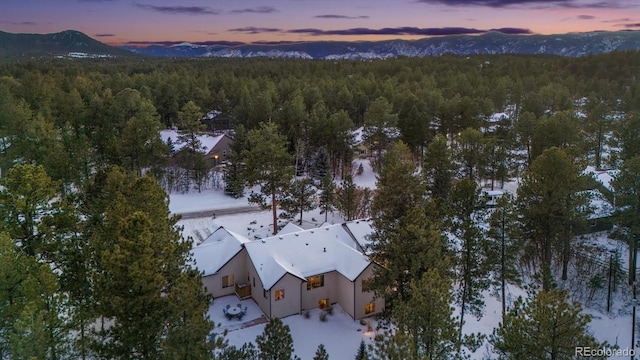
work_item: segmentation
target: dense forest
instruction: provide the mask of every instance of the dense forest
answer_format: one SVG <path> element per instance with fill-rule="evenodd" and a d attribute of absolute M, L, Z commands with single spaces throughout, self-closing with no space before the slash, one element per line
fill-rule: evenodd
<path fill-rule="evenodd" d="M 187 144 L 179 165 L 187 179 L 185 191 L 198 191 L 209 176 L 195 135 L 211 130 L 202 117 L 213 109 L 230 119 L 235 140 L 224 176 L 226 194 L 241 198 L 249 186 L 260 185 L 261 193 L 251 193 L 249 200 L 276 211 L 282 205 L 292 217 L 305 211 L 312 184 L 321 188 L 318 201 L 326 213 L 336 208 L 349 220 L 365 214 L 374 220 L 371 255 L 382 267 L 371 285 L 389 304 L 385 317 L 399 331 L 387 333 L 366 351 L 370 358 L 439 359 L 463 356 L 465 348 L 474 349 L 483 338 L 462 335 L 466 316 L 482 315 L 482 291 L 532 281 L 540 290 L 501 313 L 504 320 L 489 340 L 503 358 L 525 358 L 541 348 L 559 358 L 572 356 L 575 343 L 540 339 L 532 345 L 521 338 L 533 327 L 556 331 L 597 346 L 586 330 L 587 319 L 562 289 L 576 253 L 574 236 L 586 224 L 588 200 L 582 191 L 597 188 L 620 207 L 614 218 L 619 239 L 628 243 L 632 265 L 640 236 L 640 86 L 635 76 L 640 72 L 640 58 L 635 51 L 577 58 L 511 55 L 460 57 L 453 56 L 367 61 L 328 61 L 265 59 L 161 59 L 56 60 L 0 63 L 0 358 L 207 359 L 266 358 L 266 342 L 237 349 L 210 339 L 213 324 L 205 317 L 209 302 L 196 271 L 188 265 L 191 243 L 181 238 L 176 216 L 169 214 L 167 191 L 176 186 L 172 145 L 161 142 L 159 130 L 175 127 L 182 131 L 181 141 Z M 372 164 L 378 175 L 376 194 L 357 190 L 352 181 L 353 131 L 360 126 L 372 152 Z M 485 211 L 479 183 L 497 188 L 515 176 L 522 180 L 516 197 L 504 196 L 492 212 Z M 586 166 L 620 169 L 612 193 L 581 174 Z M 489 122 L 493 113 L 506 113 L 498 122 Z M 635 267 L 628 271 L 628 283 L 635 282 Z M 554 308 L 545 319 L 539 309 Z M 461 312 L 455 317 L 450 306 L 455 303 Z"/>

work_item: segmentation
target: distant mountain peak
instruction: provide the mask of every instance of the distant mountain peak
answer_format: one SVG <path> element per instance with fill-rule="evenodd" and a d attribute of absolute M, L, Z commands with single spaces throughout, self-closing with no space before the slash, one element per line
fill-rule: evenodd
<path fill-rule="evenodd" d="M 113 57 L 132 56 L 131 52 L 102 43 L 79 31 L 73 30 L 67 30 L 56 33 L 44 34 L 9 33 L 0 31 L 0 57 L 28 57 L 51 56 L 68 56 L 72 53 L 76 57 Z M 78 56 L 78 54 L 84 54 L 84 56 Z"/>

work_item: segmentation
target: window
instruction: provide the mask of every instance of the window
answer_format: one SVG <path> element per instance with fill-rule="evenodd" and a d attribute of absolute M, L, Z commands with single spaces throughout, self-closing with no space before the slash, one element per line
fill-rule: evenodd
<path fill-rule="evenodd" d="M 365 305 L 365 314 L 370 314 L 374 312 L 375 312 L 375 303 L 372 302 Z"/>
<path fill-rule="evenodd" d="M 371 284 L 372 280 L 371 278 L 367 278 L 362 280 L 362 292 L 367 292 L 371 291 Z"/>
<path fill-rule="evenodd" d="M 324 299 L 319 300 L 318 307 L 321 309 L 326 309 L 330 307 L 329 300 L 328 298 Z"/>
<path fill-rule="evenodd" d="M 253 287 L 257 286 L 254 284 L 256 284 L 255 281 L 255 277 L 252 278 L 253 286 Z"/>
<path fill-rule="evenodd" d="M 267 296 L 267 291 L 265 290 L 263 290 L 263 296 L 266 300 Z"/>
<path fill-rule="evenodd" d="M 234 276 L 232 275 L 222 276 L 222 288 L 226 288 L 234 285 Z"/>
<path fill-rule="evenodd" d="M 280 289 L 275 291 L 275 300 L 278 301 L 284 299 L 284 289 Z"/>
<path fill-rule="evenodd" d="M 323 287 L 324 285 L 324 275 L 318 275 L 320 276 L 315 276 L 307 278 L 307 290 L 315 289 L 316 288 Z"/>

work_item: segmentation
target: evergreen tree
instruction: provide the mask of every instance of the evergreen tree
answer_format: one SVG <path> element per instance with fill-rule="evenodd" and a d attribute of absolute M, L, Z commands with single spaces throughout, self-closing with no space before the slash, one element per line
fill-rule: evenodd
<path fill-rule="evenodd" d="M 454 186 L 451 196 L 452 209 L 455 209 L 455 214 L 452 218 L 451 232 L 455 237 L 455 243 L 451 244 L 456 262 L 454 270 L 457 283 L 455 298 L 456 303 L 460 306 L 459 331 L 460 342 L 462 338 L 462 328 L 464 324 L 465 314 L 470 313 L 479 319 L 482 315 L 484 306 L 484 298 L 482 292 L 489 288 L 489 280 L 488 276 L 489 266 L 486 253 L 487 245 L 485 232 L 478 223 L 484 205 L 480 195 L 480 190 L 474 180 L 462 179 Z"/>
<path fill-rule="evenodd" d="M 240 198 L 244 196 L 245 184 L 245 180 L 243 172 L 244 166 L 243 152 L 244 152 L 247 146 L 247 136 L 246 131 L 243 125 L 241 123 L 235 128 L 233 141 L 230 147 L 230 152 L 229 161 L 224 174 L 225 188 L 224 193 L 234 198 Z"/>
<path fill-rule="evenodd" d="M 209 301 L 201 284 L 199 273 L 187 265 L 191 242 L 183 240 L 175 224 L 178 219 L 170 216 L 164 190 L 150 177 L 138 177 L 113 167 L 97 173 L 85 189 L 82 207 L 87 223 L 95 270 L 91 280 L 95 290 L 95 305 L 96 316 L 105 322 L 99 329 L 94 347 L 97 354 L 104 357 L 149 359 L 178 354 L 196 359 L 210 357 L 206 340 L 212 325 L 204 315 Z"/>
<path fill-rule="evenodd" d="M 541 291 L 533 297 L 529 298 L 526 302 L 519 298 L 492 335 L 490 341 L 496 351 L 506 359 L 572 359 L 576 357 L 576 346 L 590 347 L 595 350 L 601 347 L 587 331 L 587 326 L 590 321 L 590 317 L 581 313 L 582 307 L 578 302 L 568 303 L 568 293 L 552 289 L 550 291 Z"/>
<path fill-rule="evenodd" d="M 57 183 L 52 180 L 41 165 L 34 165 L 27 164 L 13 166 L 1 181 L 0 196 L 0 230 L 6 231 L 25 253 L 31 256 L 38 254 L 52 261 L 52 253 L 55 249 L 55 245 L 51 243 L 52 238 L 50 228 L 53 214 L 60 211 L 60 202 L 55 199 L 57 195 Z"/>
<path fill-rule="evenodd" d="M 597 170 L 602 167 L 602 157 L 603 147 L 605 144 L 605 136 L 611 127 L 610 118 L 611 114 L 611 106 L 606 100 L 599 98 L 594 94 L 591 94 L 587 102 L 586 110 L 587 114 L 585 124 L 585 134 L 587 137 L 587 143 L 590 151 L 592 151 L 594 156 L 594 164 Z"/>
<path fill-rule="evenodd" d="M 357 210 L 356 193 L 357 187 L 353 181 L 353 177 L 348 173 L 344 178 L 340 187 L 338 187 L 336 195 L 336 208 L 348 222 L 356 218 Z"/>
<path fill-rule="evenodd" d="M 369 357 L 366 345 L 363 339 L 360 343 L 357 353 L 355 357 L 355 360 L 369 360 Z"/>
<path fill-rule="evenodd" d="M 491 272 L 494 283 L 499 287 L 501 296 L 503 319 L 506 312 L 506 282 L 517 284 L 521 283 L 518 264 L 521 257 L 522 246 L 521 233 L 517 210 L 514 197 L 508 193 L 504 193 L 497 201 L 496 206 L 491 215 L 489 221 L 490 228 L 487 233 L 487 237 L 490 242 L 488 255 L 491 266 Z"/>
<path fill-rule="evenodd" d="M 424 198 L 424 185 L 421 178 L 416 173 L 416 168 L 411 159 L 411 155 L 406 145 L 400 142 L 393 145 L 382 159 L 382 166 L 377 183 L 377 193 L 372 205 L 372 212 L 374 232 L 370 236 L 371 259 L 384 266 L 376 270 L 372 284 L 373 289 L 379 294 L 385 295 L 389 304 L 398 298 L 410 299 L 410 283 L 412 279 L 419 279 L 428 269 L 439 268 L 442 263 L 443 249 L 442 238 L 427 217 L 426 212 L 427 204 Z M 415 256 L 406 256 L 409 252 Z"/>
<path fill-rule="evenodd" d="M 47 264 L 38 264 L 36 258 L 28 255 L 16 247 L 6 233 L 0 233 L 0 358 L 7 359 L 21 359 L 32 358 L 53 359 L 65 356 L 70 350 L 70 337 L 67 326 L 64 321 L 63 312 L 66 305 L 64 294 L 60 294 L 57 279 Z"/>
<path fill-rule="evenodd" d="M 184 144 L 181 153 L 181 160 L 183 168 L 187 169 L 190 179 L 195 181 L 199 193 L 206 176 L 206 165 L 204 149 L 199 137 L 205 131 L 206 125 L 201 121 L 203 114 L 200 109 L 193 101 L 188 101 L 182 108 L 178 114 L 179 120 L 179 126 L 181 133 L 178 137 L 178 142 Z"/>
<path fill-rule="evenodd" d="M 271 123 L 267 124 L 261 123 L 259 128 L 250 130 L 247 135 L 248 141 L 248 148 L 243 153 L 246 168 L 245 175 L 249 186 L 261 185 L 261 193 L 252 192 L 249 201 L 258 204 L 263 208 L 271 208 L 273 220 L 273 234 L 277 234 L 277 208 L 278 204 L 277 197 L 282 194 L 289 184 L 293 176 L 292 157 L 287 151 L 285 139 L 279 133 L 275 124 Z M 270 202 L 266 198 L 270 196 Z"/>
<path fill-rule="evenodd" d="M 375 169 L 380 170 L 381 165 L 379 161 L 383 152 L 391 141 L 398 137 L 396 125 L 398 121 L 397 114 L 392 113 L 392 107 L 387 98 L 381 97 L 377 97 L 370 105 L 365 114 L 364 130 L 363 135 L 364 140 L 368 143 L 373 150 L 374 163 L 378 164 Z"/>
<path fill-rule="evenodd" d="M 267 324 L 262 334 L 258 335 L 256 339 L 256 343 L 259 351 L 258 359 L 263 360 L 288 360 L 292 359 L 292 355 L 294 350 L 293 345 L 293 340 L 291 336 L 289 326 L 284 324 L 278 317 L 273 317 Z"/>
<path fill-rule="evenodd" d="M 451 282 L 446 276 L 442 276 L 436 269 L 430 269 L 419 278 L 411 280 L 411 298 L 407 301 L 401 301 L 394 304 L 393 317 L 400 331 L 407 335 L 412 353 L 411 359 L 450 359 L 456 353 L 460 329 L 456 325 L 456 319 L 453 315 L 451 288 Z"/>
<path fill-rule="evenodd" d="M 292 218 L 297 213 L 299 213 L 299 224 L 302 225 L 302 220 L 303 212 L 312 210 L 316 208 L 316 199 L 317 191 L 310 178 L 294 179 L 286 189 L 280 201 L 280 207 L 284 212 L 279 216 L 286 218 Z"/>
<path fill-rule="evenodd" d="M 426 181 L 427 189 L 427 193 L 438 203 L 439 207 L 443 207 L 447 204 L 447 200 L 453 184 L 453 180 L 456 174 L 456 168 L 453 162 L 453 156 L 445 137 L 441 135 L 437 135 L 432 140 L 427 147 L 425 153 L 423 167 L 423 173 Z"/>
<path fill-rule="evenodd" d="M 320 344 L 317 349 L 315 354 L 313 358 L 313 360 L 329 360 L 329 356 L 323 344 Z"/>
<path fill-rule="evenodd" d="M 474 180 L 480 179 L 479 169 L 483 164 L 483 155 L 485 147 L 485 143 L 481 132 L 475 129 L 467 128 L 460 133 L 458 137 L 456 153 L 455 155 L 462 168 L 462 173 L 467 179 Z"/>
<path fill-rule="evenodd" d="M 419 360 L 412 358 L 414 351 L 412 348 L 408 335 L 401 331 L 393 330 L 385 330 L 383 333 L 376 336 L 372 345 L 369 345 L 369 354 L 367 359 L 376 360 Z"/>
<path fill-rule="evenodd" d="M 126 119 L 122 130 L 120 143 L 118 147 L 121 160 L 120 164 L 130 171 L 134 171 L 140 176 L 145 169 L 159 166 L 166 157 L 168 153 L 168 149 L 161 139 L 159 133 L 161 126 L 160 120 L 155 108 L 151 101 L 141 97 L 137 92 L 135 98 L 136 103 L 128 118 Z"/>
<path fill-rule="evenodd" d="M 626 239 L 629 245 L 629 262 L 630 266 L 629 275 L 629 285 L 635 281 L 637 248 L 640 241 L 640 154 L 625 160 L 620 168 L 620 172 L 611 183 L 614 190 L 615 201 L 617 205 L 615 215 L 617 224 L 623 228 L 622 233 Z"/>
<path fill-rule="evenodd" d="M 315 153 L 311 163 L 310 171 L 309 176 L 313 179 L 319 181 L 324 178 L 330 169 L 330 164 L 329 155 L 325 147 L 320 147 Z"/>
<path fill-rule="evenodd" d="M 320 209 L 321 209 L 320 213 L 325 215 L 325 223 L 328 219 L 328 213 L 331 212 L 335 209 L 336 195 L 336 188 L 331 173 L 328 173 L 322 178 L 319 190 L 320 190 L 320 194 L 318 199 Z"/>
<path fill-rule="evenodd" d="M 586 197 L 577 192 L 584 189 L 584 178 L 580 175 L 581 170 L 571 157 L 559 148 L 553 147 L 544 151 L 539 157 L 534 160 L 529 169 L 524 175 L 518 191 L 518 203 L 522 217 L 525 241 L 529 242 L 526 250 L 535 255 L 540 262 L 540 268 L 544 290 L 550 290 L 553 283 L 552 266 L 555 253 L 559 254 L 562 265 L 562 277 L 564 281 L 567 277 L 567 269 L 571 251 L 571 242 L 574 237 L 573 230 L 584 218 L 586 207 Z M 534 259 L 528 258 L 533 263 Z"/>

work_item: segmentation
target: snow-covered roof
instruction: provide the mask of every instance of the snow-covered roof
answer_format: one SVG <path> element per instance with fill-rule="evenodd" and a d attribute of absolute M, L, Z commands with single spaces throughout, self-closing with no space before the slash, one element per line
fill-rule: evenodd
<path fill-rule="evenodd" d="M 341 223 L 320 228 L 305 230 L 286 234 L 282 234 L 245 244 L 246 249 L 251 260 L 265 289 L 271 289 L 279 279 L 288 273 L 303 280 L 311 276 L 336 271 L 352 281 L 371 263 L 369 259 L 357 249 L 356 241 Z"/>
<path fill-rule="evenodd" d="M 619 170 L 600 170 L 594 169 L 596 168 L 592 166 L 588 166 L 582 173 L 586 175 L 591 175 L 594 179 L 602 184 L 606 189 L 610 191 L 614 191 L 613 187 L 612 187 L 611 183 L 614 178 L 619 172 Z"/>
<path fill-rule="evenodd" d="M 291 233 L 301 231 L 305 230 L 304 229 L 296 225 L 292 222 L 288 222 L 278 233 L 278 235 L 288 234 Z"/>
<path fill-rule="evenodd" d="M 501 113 L 493 113 L 487 120 L 487 122 L 493 123 L 498 122 L 504 119 L 509 119 L 509 115 L 503 112 L 499 112 Z"/>
<path fill-rule="evenodd" d="M 590 220 L 609 217 L 613 215 L 614 211 L 614 207 L 604 196 L 600 191 L 596 190 L 588 190 L 584 192 L 588 195 L 589 199 L 589 204 L 590 212 L 587 218 Z"/>
<path fill-rule="evenodd" d="M 198 135 L 197 137 L 200 141 L 204 149 L 205 153 L 209 153 L 219 142 L 225 135 L 212 136 L 205 134 L 203 135 Z M 161 130 L 160 133 L 161 138 L 164 143 L 167 143 L 170 138 L 172 142 L 176 151 L 181 150 L 184 144 L 178 142 L 179 131 L 174 130 Z"/>
<path fill-rule="evenodd" d="M 364 127 L 360 127 L 352 131 L 353 141 L 353 143 L 355 146 L 360 145 L 363 141 L 363 137 Z"/>
<path fill-rule="evenodd" d="M 193 259 L 196 267 L 204 276 L 216 274 L 222 267 L 238 253 L 242 250 L 242 245 L 250 242 L 250 240 L 243 236 L 220 226 L 199 245 L 192 249 Z"/>
<path fill-rule="evenodd" d="M 369 254 L 368 247 L 370 243 L 369 235 L 373 233 L 374 231 L 372 222 L 367 220 L 357 220 L 343 224 L 352 235 L 360 247 L 360 248 L 364 250 L 366 254 Z"/>

